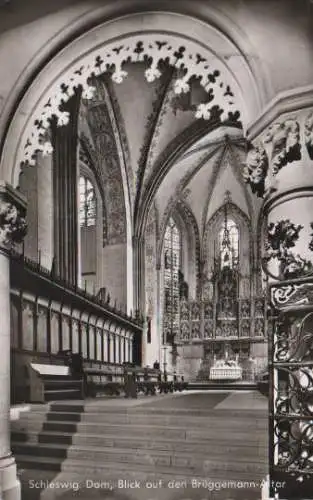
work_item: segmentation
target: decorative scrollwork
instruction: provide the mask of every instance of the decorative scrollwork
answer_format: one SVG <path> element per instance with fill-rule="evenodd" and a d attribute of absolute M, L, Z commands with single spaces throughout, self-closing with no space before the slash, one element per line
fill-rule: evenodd
<path fill-rule="evenodd" d="M 290 328 L 285 326 L 278 330 L 275 331 L 274 354 L 274 358 L 275 362 L 298 362 L 296 363 L 308 361 L 311 355 L 312 357 L 313 345 L 313 334 L 308 332 L 304 333 L 303 332 L 301 327 L 292 332 Z M 309 372 L 307 367 L 302 367 L 299 372 L 291 374 L 290 375 L 289 385 L 292 390 L 298 383 L 306 388 L 311 386 L 313 391 L 312 380 L 313 371 L 311 367 Z M 295 375 L 293 382 L 292 380 L 292 375 Z"/>
<path fill-rule="evenodd" d="M 313 466 L 313 330 L 313 314 L 298 310 L 294 315 L 281 313 L 274 323 L 274 331 L 272 349 L 272 376 L 274 397 L 272 401 L 273 425 L 271 429 L 273 448 L 270 452 L 274 457 L 274 467 L 271 474 L 282 473 L 289 476 L 293 475 L 296 481 L 303 482 L 305 478 L 312 480 Z M 294 298 L 299 292 L 303 292 L 309 284 L 292 285 L 283 288 L 286 296 Z M 310 283 L 311 295 L 313 291 L 313 283 Z M 280 292 L 283 287 L 279 287 Z"/>
<path fill-rule="evenodd" d="M 113 43 L 101 49 L 96 55 L 93 53 L 81 59 L 78 66 L 67 73 L 65 81 L 57 80 L 51 90 L 49 100 L 37 108 L 35 118 L 25 145 L 22 161 L 34 165 L 36 161 L 36 153 L 41 151 L 44 156 L 52 153 L 52 145 L 46 138 L 46 132 L 49 128 L 52 118 L 56 120 L 57 126 L 66 126 L 69 122 L 69 113 L 63 109 L 63 105 L 73 96 L 78 89 L 82 89 L 82 99 L 92 99 L 96 91 L 95 87 L 91 84 L 91 78 L 110 71 L 112 81 L 119 84 L 129 75 L 124 67 L 125 63 L 149 61 L 150 66 L 145 70 L 145 77 L 148 82 L 152 82 L 161 77 L 161 68 L 163 63 L 167 64 L 184 72 L 184 76 L 174 82 L 174 92 L 178 95 L 188 92 L 190 88 L 189 82 L 193 77 L 198 78 L 200 84 L 209 96 L 205 103 L 200 103 L 197 107 L 195 117 L 209 120 L 218 107 L 221 122 L 231 119 L 239 120 L 239 112 L 236 108 L 234 95 L 227 83 L 221 79 L 220 71 L 210 67 L 209 62 L 186 44 L 183 47 L 180 40 L 168 36 L 166 40 L 142 34 L 140 39 L 132 37 L 124 40 L 122 44 L 117 45 Z M 220 107 L 223 102 L 223 108 Z"/>
<path fill-rule="evenodd" d="M 274 436 L 277 459 L 276 468 L 282 470 L 293 470 L 298 473 L 303 471 L 312 472 L 313 407 L 313 364 L 312 360 L 313 338 L 313 332 L 306 332 L 307 325 L 305 321 L 296 320 L 295 322 L 278 323 L 275 332 L 273 365 L 276 373 L 274 380 L 275 401 L 274 406 L 275 417 L 274 424 Z"/>
<path fill-rule="evenodd" d="M 277 438 L 276 446 L 278 453 L 277 468 L 283 470 L 288 468 L 289 471 L 312 473 L 313 454 L 312 447 L 313 422 L 304 421 L 299 418 L 298 420 L 290 421 L 286 419 L 280 419 L 275 424 L 275 434 Z"/>
<path fill-rule="evenodd" d="M 17 208 L 13 204 L 6 202 L 0 201 L 0 246 L 5 246 L 3 247 L 9 248 L 17 244 L 21 243 L 26 235 L 27 231 L 27 225 L 24 217 L 21 217 Z"/>
<path fill-rule="evenodd" d="M 305 139 L 305 143 L 310 159 L 313 160 L 313 112 L 311 112 L 308 116 L 305 122 L 304 131 Z"/>
<path fill-rule="evenodd" d="M 300 129 L 298 121 L 293 118 L 291 118 L 282 123 L 276 123 L 270 127 L 266 136 L 264 142 L 273 144 L 272 153 L 272 158 L 273 174 L 275 175 L 285 166 L 289 163 L 300 160 L 301 158 Z"/>
<path fill-rule="evenodd" d="M 268 169 L 268 158 L 265 150 L 263 146 L 259 145 L 252 148 L 248 153 L 245 166 L 243 170 L 243 177 L 246 183 L 250 184 L 252 193 L 256 193 L 258 197 L 262 197 L 265 192 L 265 180 L 267 175 Z"/>
<path fill-rule="evenodd" d="M 300 285 L 294 284 L 290 284 L 285 286 L 275 287 L 271 288 L 271 300 L 273 305 L 278 308 L 284 306 L 298 305 L 309 304 L 313 303 L 313 283 L 306 283 Z"/>

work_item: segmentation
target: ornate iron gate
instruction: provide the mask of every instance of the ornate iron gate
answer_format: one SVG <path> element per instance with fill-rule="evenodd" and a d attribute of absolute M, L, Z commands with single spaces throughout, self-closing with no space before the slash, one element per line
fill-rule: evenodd
<path fill-rule="evenodd" d="M 313 283 L 312 278 L 300 279 L 280 282 L 269 286 L 270 302 L 271 306 L 268 312 L 269 336 L 269 412 L 270 424 L 269 429 L 270 437 L 269 456 L 270 478 L 270 498 L 289 500 L 313 499 Z"/>

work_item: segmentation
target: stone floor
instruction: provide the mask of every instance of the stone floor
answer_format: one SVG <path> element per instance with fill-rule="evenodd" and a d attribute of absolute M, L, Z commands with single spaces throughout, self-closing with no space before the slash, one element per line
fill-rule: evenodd
<path fill-rule="evenodd" d="M 22 500 L 68 500 L 76 498 L 82 500 L 206 500 L 268 500 L 262 493 L 262 483 L 259 479 L 249 484 L 232 477 L 221 479 L 216 479 L 212 476 L 199 479 L 178 480 L 174 478 L 162 479 L 156 478 L 150 481 L 136 479 L 133 475 L 131 480 L 125 469 L 125 477 L 121 476 L 119 480 L 112 482 L 104 477 L 89 480 L 68 472 L 54 473 L 47 471 L 20 470 L 19 472 L 23 490 Z M 218 410 L 218 414 L 224 419 L 228 419 L 230 428 L 232 423 L 228 415 L 229 410 L 255 411 L 255 416 L 264 415 L 267 410 L 267 400 L 257 392 L 247 392 L 233 391 L 232 393 L 220 391 L 205 393 L 199 397 L 199 391 L 187 393 L 170 395 L 154 399 L 148 398 L 141 398 L 136 400 L 114 399 L 114 405 L 133 407 L 140 406 L 173 409 L 174 413 L 184 412 L 184 408 L 197 410 L 206 409 Z M 112 399 L 104 399 L 100 403 L 106 406 L 112 405 Z M 237 457 L 225 456 L 225 461 L 234 461 Z M 91 405 L 99 405 L 99 399 L 88 402 Z"/>

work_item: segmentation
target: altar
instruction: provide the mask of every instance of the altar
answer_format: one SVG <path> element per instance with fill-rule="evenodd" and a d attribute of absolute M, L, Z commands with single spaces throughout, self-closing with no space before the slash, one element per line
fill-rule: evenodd
<path fill-rule="evenodd" d="M 237 361 L 229 360 L 217 360 L 210 369 L 210 374 L 209 376 L 210 380 L 238 380 L 242 380 L 242 367 L 238 365 Z"/>
<path fill-rule="evenodd" d="M 232 213 L 233 218 L 228 218 L 228 211 L 233 209 L 228 193 L 216 224 L 212 230 L 212 237 L 202 272 L 201 287 L 194 298 L 181 289 L 174 340 L 179 357 L 187 359 L 184 369 L 190 378 L 203 382 L 214 381 L 253 381 L 267 357 L 267 346 L 265 342 L 265 326 L 266 298 L 260 287 L 256 289 L 252 287 L 250 262 L 247 258 L 248 233 L 239 232 L 244 221 L 235 220 L 236 213 Z M 242 236 L 242 246 L 238 244 Z M 173 331 L 173 324 L 168 330 Z M 201 355 L 199 351 L 200 345 L 202 349 Z"/>

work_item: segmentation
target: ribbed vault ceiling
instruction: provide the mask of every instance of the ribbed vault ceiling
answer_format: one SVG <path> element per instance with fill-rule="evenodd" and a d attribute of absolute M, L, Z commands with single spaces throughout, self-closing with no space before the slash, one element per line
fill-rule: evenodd
<path fill-rule="evenodd" d="M 185 94 L 175 95 L 172 85 L 179 75 L 179 70 L 168 67 L 162 67 L 162 77 L 152 82 L 147 82 L 144 76 L 145 62 L 127 64 L 128 77 L 120 84 L 113 82 L 108 73 L 93 82 L 97 89 L 94 98 L 82 107 L 80 129 L 80 135 L 89 138 L 89 146 L 97 160 L 98 168 L 110 171 L 111 181 L 105 173 L 101 176 L 105 182 L 112 182 L 112 176 L 121 178 L 120 170 L 125 171 L 126 188 L 123 193 L 128 199 L 131 209 L 133 227 L 136 227 L 136 218 L 140 217 L 143 200 L 148 196 L 151 185 L 155 187 L 154 195 L 149 204 L 157 207 L 161 231 L 171 210 L 178 200 L 183 200 L 193 213 L 201 235 L 207 221 L 222 204 L 226 191 L 230 191 L 232 200 L 244 212 L 251 218 L 257 209 L 241 176 L 242 167 L 245 160 L 245 142 L 242 136 L 242 131 L 238 123 L 220 126 L 218 120 L 204 121 L 195 118 L 195 110 L 198 104 L 205 99 L 205 93 L 196 79 L 192 82 L 191 91 Z M 171 156 L 176 156 L 165 175 L 164 167 Z M 106 203 L 112 204 L 110 197 L 110 191 L 103 186 L 104 191 L 108 193 Z M 112 196 L 120 195 L 113 189 Z M 116 154 L 116 162 L 111 158 Z M 113 148 L 112 139 L 116 144 Z"/>

